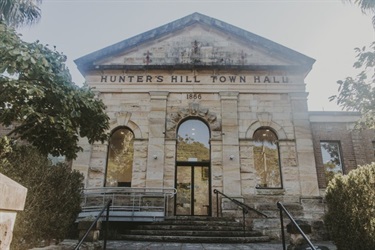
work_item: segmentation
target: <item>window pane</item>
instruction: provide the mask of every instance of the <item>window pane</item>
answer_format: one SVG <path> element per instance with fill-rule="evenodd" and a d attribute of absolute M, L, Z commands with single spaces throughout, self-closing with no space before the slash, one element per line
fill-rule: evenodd
<path fill-rule="evenodd" d="M 110 138 L 107 171 L 106 182 L 106 186 L 131 186 L 132 174 L 133 156 L 134 152 L 133 143 L 133 134 L 129 129 L 123 128 L 115 131 Z"/>
<path fill-rule="evenodd" d="M 207 126 L 201 121 L 196 119 L 192 119 L 184 122 L 180 126 L 178 130 L 177 151 L 177 161 L 209 161 L 209 131 Z"/>
<path fill-rule="evenodd" d="M 269 129 L 258 129 L 254 134 L 254 145 L 253 149 L 254 155 L 254 162 L 255 168 L 257 175 L 257 187 L 262 187 L 281 188 L 281 179 L 278 148 L 276 135 Z"/>
<path fill-rule="evenodd" d="M 342 168 L 342 164 L 340 152 L 340 147 L 338 142 L 320 142 L 321 148 L 323 162 L 323 165 L 325 169 L 326 181 L 327 184 L 333 177 L 336 173 L 343 173 Z"/>

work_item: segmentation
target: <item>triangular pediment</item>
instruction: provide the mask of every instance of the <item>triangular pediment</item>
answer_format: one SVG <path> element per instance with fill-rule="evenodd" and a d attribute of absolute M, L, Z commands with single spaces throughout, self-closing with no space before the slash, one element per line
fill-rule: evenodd
<path fill-rule="evenodd" d="M 173 66 L 174 68 L 183 67 L 199 66 L 210 67 L 227 66 L 238 67 L 289 67 L 287 68 L 296 67 L 303 68 L 308 72 L 311 68 L 315 60 L 281 45 L 231 25 L 198 13 L 190 15 L 165 25 L 120 42 L 80 58 L 75 61 L 81 71 L 86 71 L 87 69 L 133 67 L 164 67 Z"/>

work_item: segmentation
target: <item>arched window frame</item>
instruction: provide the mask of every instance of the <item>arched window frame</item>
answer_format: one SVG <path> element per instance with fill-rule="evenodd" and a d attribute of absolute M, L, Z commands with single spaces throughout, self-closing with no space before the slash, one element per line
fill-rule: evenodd
<path fill-rule="evenodd" d="M 279 141 L 277 133 L 271 127 L 267 127 L 263 126 L 265 127 L 260 127 L 254 131 L 253 138 L 254 146 L 253 148 L 254 166 L 257 177 L 257 181 L 256 186 L 257 189 L 282 189 L 283 187 L 282 173 L 280 152 Z M 264 142 L 266 141 L 273 142 L 276 147 L 275 149 L 277 164 L 274 165 L 273 168 L 277 167 L 278 173 L 279 174 L 275 173 L 278 178 L 276 180 L 280 183 L 276 183 L 276 185 L 270 185 L 270 181 L 266 173 L 266 178 L 265 176 L 263 180 L 260 179 L 262 178 L 259 173 L 257 165 L 257 157 L 255 149 L 257 142 Z M 269 136 L 273 137 L 273 140 L 257 140 L 258 134 L 262 132 L 262 131 L 266 132 L 262 135 L 269 133 L 265 136 Z M 263 168 L 266 168 L 267 161 L 263 160 L 263 165 L 265 161 L 265 167 Z M 266 157 L 267 155 L 265 154 L 261 154 Z M 264 148 L 264 144 L 262 143 L 262 144 Z"/>
<path fill-rule="evenodd" d="M 126 187 L 128 187 L 132 186 L 131 185 L 133 168 L 134 154 L 134 133 L 130 128 L 125 126 L 121 126 L 114 129 L 113 129 L 109 138 L 108 145 L 107 160 L 106 164 L 105 181 L 104 186 Z M 110 170 L 111 159 L 110 161 L 111 153 L 111 148 L 113 144 L 112 139 L 120 130 L 127 131 L 126 133 L 130 133 L 132 134 L 132 138 L 130 140 L 130 144 L 131 150 L 130 155 L 131 153 L 131 158 L 130 162 L 126 168 L 128 168 L 128 170 L 126 174 L 130 174 L 130 181 L 125 182 L 123 181 L 119 181 L 119 179 L 115 179 L 114 178 L 113 183 L 109 183 L 109 179 L 108 175 Z"/>
<path fill-rule="evenodd" d="M 206 126 L 207 130 L 208 139 L 207 143 L 210 144 L 211 132 L 210 127 L 205 120 L 201 119 L 202 118 L 191 116 L 193 117 L 188 117 L 182 120 L 181 121 L 178 126 L 176 130 L 176 141 L 177 139 L 176 148 L 176 161 L 180 161 L 178 159 L 179 148 L 178 147 L 178 138 L 180 129 L 183 124 L 190 121 L 195 120 L 199 121 L 200 122 Z M 209 148 L 208 155 L 208 162 L 209 162 L 211 158 L 210 145 L 208 145 L 208 150 Z"/>

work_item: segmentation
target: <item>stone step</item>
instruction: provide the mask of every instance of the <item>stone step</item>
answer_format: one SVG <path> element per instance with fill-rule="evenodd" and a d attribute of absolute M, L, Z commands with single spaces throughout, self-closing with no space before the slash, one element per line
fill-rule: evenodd
<path fill-rule="evenodd" d="M 201 220 L 197 221 L 187 220 L 163 220 L 153 224 L 162 225 L 186 225 L 209 226 L 207 225 L 214 226 L 242 226 L 242 223 L 240 223 L 237 221 L 222 221 L 218 220 L 212 221 L 208 220 L 208 221 Z"/>
<path fill-rule="evenodd" d="M 180 221 L 233 221 L 231 222 L 236 221 L 234 218 L 228 217 L 219 217 L 201 216 L 167 216 L 169 217 L 165 217 L 165 221 L 169 221 L 173 220 Z"/>
<path fill-rule="evenodd" d="M 244 231 L 243 224 L 232 218 L 224 217 L 190 216 L 170 216 L 163 221 L 146 224 L 140 224 L 135 228 L 131 229 L 127 235 L 121 235 L 120 239 L 124 240 L 145 241 L 183 242 L 190 243 L 236 243 L 259 242 L 265 242 L 270 240 L 270 238 L 263 235 L 260 231 L 248 230 Z"/>
<path fill-rule="evenodd" d="M 165 224 L 158 224 L 153 224 L 145 225 L 141 225 L 137 228 L 145 230 L 217 230 L 221 231 L 232 230 L 234 231 L 243 230 L 243 226 L 240 224 L 232 226 L 224 225 L 215 225 L 209 224 L 209 223 L 205 225 L 193 224 L 175 224 L 171 225 Z"/>
<path fill-rule="evenodd" d="M 198 237 L 200 236 L 181 236 L 159 235 L 124 235 L 121 239 L 123 240 L 142 241 L 169 242 L 174 242 L 197 243 L 249 243 L 266 242 L 270 240 L 269 237 L 265 236 L 243 237 L 225 237 L 220 236 L 220 237 L 204 236 Z"/>
<path fill-rule="evenodd" d="M 168 230 L 141 230 L 135 229 L 137 230 L 131 230 L 130 234 L 135 235 L 164 235 L 185 236 L 216 236 L 237 237 L 247 237 L 262 236 L 262 234 L 258 231 L 249 230 L 247 231 L 241 231 L 221 230 L 223 231 L 215 230 L 210 230 L 206 231 L 202 230 L 182 230 L 172 231 L 172 232 Z"/>

